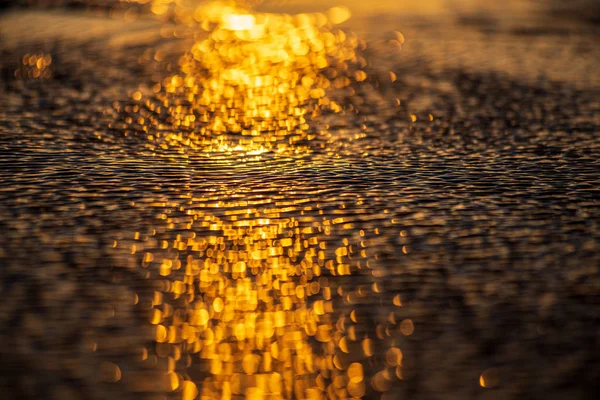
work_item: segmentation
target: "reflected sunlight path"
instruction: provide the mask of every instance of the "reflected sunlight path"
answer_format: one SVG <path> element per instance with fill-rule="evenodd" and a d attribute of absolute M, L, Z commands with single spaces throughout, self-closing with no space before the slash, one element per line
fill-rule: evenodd
<path fill-rule="evenodd" d="M 230 185 L 222 196 L 196 198 L 191 188 L 181 201 L 159 215 L 151 232 L 136 233 L 135 251 L 144 251 L 142 266 L 147 270 L 146 277 L 157 282 L 149 318 L 154 327 L 155 343 L 143 355 L 166 358 L 171 389 L 186 399 L 203 398 L 293 399 L 360 398 L 371 391 L 386 392 L 394 379 L 402 378 L 402 351 L 390 345 L 384 362 L 378 368 L 373 361 L 377 341 L 390 336 L 389 329 L 398 323 L 391 313 L 387 324 L 372 334 L 366 327 L 380 317 L 352 307 L 356 299 L 369 296 L 376 304 L 381 288 L 374 275 L 355 290 L 342 287 L 343 277 L 354 274 L 371 275 L 364 230 L 359 235 L 343 217 L 327 220 L 310 200 L 286 199 L 285 188 L 267 184 L 259 199 Z M 347 8 L 335 7 L 324 13 L 291 15 L 253 12 L 245 6 L 219 3 L 197 6 L 192 2 L 162 1 L 151 2 L 152 11 L 206 32 L 179 61 L 180 71 L 155 84 L 152 95 L 145 98 L 139 91 L 132 95 L 137 104 L 125 120 L 129 130 L 145 134 L 150 150 L 255 156 L 259 164 L 262 155 L 303 157 L 312 151 L 310 142 L 318 135 L 311 123 L 324 114 L 340 113 L 345 110 L 344 98 L 354 96 L 353 86 L 367 79 L 365 59 L 358 54 L 365 45 L 355 36 L 333 27 L 351 17 Z M 327 237 L 336 225 L 352 232 L 350 238 L 331 240 Z M 412 322 L 403 324 L 404 334 L 412 334 Z M 396 306 L 402 305 L 397 295 Z"/>

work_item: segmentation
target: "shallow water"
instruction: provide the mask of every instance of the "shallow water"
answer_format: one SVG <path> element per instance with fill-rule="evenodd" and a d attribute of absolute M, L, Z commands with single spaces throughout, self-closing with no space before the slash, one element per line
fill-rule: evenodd
<path fill-rule="evenodd" d="M 543 24 L 529 15 L 516 26 L 455 23 L 447 18 L 359 15 L 343 29 L 361 32 L 369 80 L 351 83 L 352 95 L 335 92 L 346 111 L 307 117 L 307 126 L 290 135 L 263 135 L 274 142 L 253 141 L 234 133 L 192 145 L 157 133 L 174 117 L 142 105 L 167 99 L 151 89 L 156 82 L 178 72 L 177 60 L 190 46 L 190 36 L 160 37 L 160 25 L 148 18 L 130 22 L 82 13 L 24 10 L 2 16 L 0 103 L 0 289 L 1 385 L 10 398 L 385 398 L 591 398 L 598 382 L 599 203 L 598 81 L 594 26 Z M 52 55 L 51 64 L 24 65 L 22 57 L 40 53 Z M 402 50 L 389 42 L 391 29 L 403 32 L 406 42 Z M 28 76 L 37 68 L 52 75 Z"/>

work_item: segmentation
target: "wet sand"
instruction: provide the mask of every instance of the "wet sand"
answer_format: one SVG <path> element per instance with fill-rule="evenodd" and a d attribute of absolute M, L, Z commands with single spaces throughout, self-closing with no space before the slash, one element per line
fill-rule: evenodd
<path fill-rule="evenodd" d="M 7 398 L 105 399 L 158 398 L 299 398 L 536 399 L 593 398 L 599 377 L 600 205 L 599 83 L 596 27 L 571 20 L 545 20 L 530 14 L 509 21 L 484 12 L 435 15 L 358 14 L 341 26 L 367 43 L 363 53 L 369 78 L 334 94 L 345 111 L 311 116 L 296 141 L 275 135 L 249 145 L 237 135 L 194 147 L 170 136 L 160 139 L 171 119 L 147 105 L 166 100 L 153 90 L 155 83 L 178 72 L 178 58 L 194 44 L 189 34 L 146 17 L 131 20 L 78 10 L 21 9 L 0 15 L 0 294 L 0 387 Z M 393 44 L 395 30 L 403 33 L 404 45 Z"/>

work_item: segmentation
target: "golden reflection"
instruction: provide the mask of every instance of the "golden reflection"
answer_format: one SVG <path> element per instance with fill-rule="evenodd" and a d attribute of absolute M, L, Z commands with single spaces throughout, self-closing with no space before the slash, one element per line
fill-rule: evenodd
<path fill-rule="evenodd" d="M 101 370 L 100 372 L 102 380 L 106 382 L 111 382 L 113 383 L 119 381 L 121 378 L 121 371 L 119 367 L 115 364 L 108 362 L 104 362 L 101 366 Z"/>
<path fill-rule="evenodd" d="M 398 319 L 393 312 L 369 312 L 360 304 L 382 302 L 384 270 L 376 268 L 378 257 L 369 253 L 369 238 L 380 234 L 379 230 L 354 232 L 354 224 L 345 217 L 327 218 L 313 214 L 313 205 L 293 204 L 280 199 L 266 198 L 254 204 L 240 198 L 222 199 L 217 203 L 194 198 L 157 216 L 155 227 L 147 234 L 136 232 L 132 252 L 139 252 L 146 277 L 157 284 L 148 306 L 148 322 L 153 326 L 153 346 L 143 350 L 143 361 L 162 366 L 169 378 L 160 384 L 184 399 L 242 398 L 255 399 L 326 399 L 358 398 L 389 390 L 401 377 L 403 354 L 396 341 L 413 333 L 412 321 Z M 326 113 L 345 112 L 344 97 L 354 95 L 353 87 L 369 78 L 363 69 L 367 63 L 358 53 L 365 45 L 355 36 L 333 27 L 351 17 L 345 7 L 334 7 L 326 13 L 291 15 L 259 13 L 237 3 L 211 3 L 199 5 L 192 1 L 155 0 L 149 3 L 154 14 L 171 15 L 179 24 L 188 25 L 200 31 L 192 48 L 179 61 L 179 70 L 154 85 L 152 94 L 132 93 L 137 117 L 128 117 L 128 126 L 145 133 L 151 149 L 178 149 L 185 153 L 239 152 L 246 155 L 275 154 L 306 154 L 311 148 L 304 144 L 319 135 L 311 123 Z M 364 276 L 361 285 L 348 284 L 347 278 L 355 274 Z M 388 308 L 403 307 L 399 295 L 389 300 Z M 264 208 L 270 203 L 281 204 L 273 208 Z M 334 228 L 338 239 L 329 236 Z"/>
<path fill-rule="evenodd" d="M 500 372 L 498 368 L 491 368 L 486 370 L 480 375 L 479 382 L 481 387 L 486 388 L 497 388 L 500 384 Z"/>
<path fill-rule="evenodd" d="M 400 325 L 400 329 L 402 334 L 406 336 L 409 336 L 413 334 L 414 330 L 414 325 L 412 321 L 408 319 L 407 320 L 403 320 Z"/>
<path fill-rule="evenodd" d="M 349 298 L 353 292 L 347 293 L 331 279 L 366 267 L 366 254 L 354 254 L 352 245 L 348 240 L 333 249 L 327 238 L 330 226 L 309 218 L 303 221 L 293 218 L 273 217 L 274 209 L 264 216 L 257 208 L 232 212 L 226 220 L 196 209 L 184 210 L 183 216 L 166 218 L 172 229 L 151 235 L 136 235 L 140 247 L 145 247 L 142 265 L 158 283 L 147 320 L 153 325 L 157 356 L 168 359 L 168 371 L 181 373 L 182 385 L 177 381 L 171 388 L 179 391 L 183 398 L 195 398 L 196 389 L 202 398 L 231 398 L 242 395 L 251 398 L 321 398 L 328 386 L 336 398 L 343 398 L 345 392 L 360 397 L 365 391 L 363 362 L 374 353 L 374 341 L 352 333 L 352 324 L 365 323 L 348 302 L 335 311 L 332 291 Z M 396 349 L 394 365 L 399 365 L 400 350 Z M 354 350 L 352 356 L 347 355 L 349 346 Z M 364 354 L 356 356 L 357 348 Z"/>
<path fill-rule="evenodd" d="M 137 232 L 117 244 L 125 249 L 135 246 L 140 255 L 141 268 L 156 290 L 141 301 L 152 329 L 153 344 L 142 350 L 140 358 L 145 364 L 162 370 L 164 375 L 143 383 L 144 376 L 131 375 L 124 378 L 136 392 L 158 387 L 182 399 L 242 398 L 279 399 L 335 399 L 371 397 L 391 390 L 396 384 L 413 376 L 414 371 L 405 367 L 402 339 L 414 332 L 413 320 L 400 318 L 403 305 L 399 295 L 391 297 L 385 293 L 383 281 L 376 275 L 378 255 L 370 253 L 369 243 L 381 233 L 378 228 L 356 235 L 353 226 L 338 218 L 330 219 L 312 211 L 305 201 L 293 204 L 262 199 L 254 202 L 242 199 L 216 203 L 212 200 L 182 195 L 186 200 L 180 204 L 169 203 L 147 232 Z M 106 380 L 120 380 L 120 373 L 106 366 Z"/>
<path fill-rule="evenodd" d="M 342 88 L 367 79 L 367 74 L 359 68 L 367 63 L 357 53 L 357 49 L 364 44 L 354 35 L 335 29 L 334 25 L 350 17 L 349 11 L 338 6 L 327 13 L 288 15 L 268 13 L 256 13 L 240 5 L 214 2 L 197 6 L 194 2 L 157 1 L 152 2 L 153 11 L 160 14 L 172 9 L 180 23 L 186 23 L 201 32 L 190 51 L 179 60 L 179 72 L 165 78 L 155 86 L 155 95 L 144 100 L 138 91 L 132 97 L 141 103 L 138 108 L 140 115 L 131 125 L 146 133 L 151 147 L 186 147 L 209 152 L 239 152 L 258 154 L 266 151 L 283 152 L 307 152 L 307 147 L 299 148 L 294 145 L 315 136 L 310 133 L 310 121 L 321 114 L 341 112 L 344 106 L 335 98 Z"/>
<path fill-rule="evenodd" d="M 21 65 L 15 70 L 14 75 L 16 79 L 47 79 L 52 77 L 52 71 L 51 67 L 52 61 L 52 57 L 50 54 L 46 54 L 42 52 L 31 54 L 24 54 L 21 59 Z"/>

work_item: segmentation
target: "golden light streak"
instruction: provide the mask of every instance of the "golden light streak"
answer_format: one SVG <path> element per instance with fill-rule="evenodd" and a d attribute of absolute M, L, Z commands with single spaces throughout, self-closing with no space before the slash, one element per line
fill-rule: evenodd
<path fill-rule="evenodd" d="M 349 9 L 334 6 L 327 14 L 302 14 L 294 16 L 270 13 L 257 13 L 236 4 L 215 2 L 199 5 L 192 2 L 172 2 L 168 0 L 157 0 L 152 3 L 154 12 L 163 13 L 166 7 L 173 10 L 180 23 L 207 31 L 179 61 L 180 71 L 155 84 L 158 93 L 152 98 L 144 99 L 139 92 L 134 93 L 133 98 L 141 103 L 139 128 L 146 133 L 151 147 L 183 147 L 208 152 L 237 152 L 249 155 L 259 155 L 267 151 L 284 152 L 309 151 L 294 145 L 315 135 L 310 132 L 310 120 L 319 114 L 342 112 L 345 108 L 334 98 L 337 92 L 343 97 L 343 89 L 353 83 L 368 80 L 367 74 L 353 65 L 364 64 L 357 52 L 362 41 L 333 27 L 350 17 Z"/>

